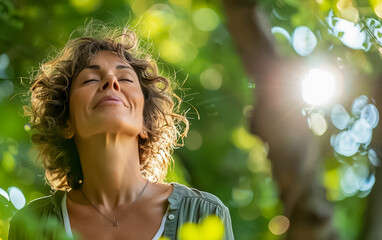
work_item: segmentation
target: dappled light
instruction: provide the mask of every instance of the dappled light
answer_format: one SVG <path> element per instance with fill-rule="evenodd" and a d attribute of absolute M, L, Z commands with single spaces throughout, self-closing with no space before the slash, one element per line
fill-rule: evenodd
<path fill-rule="evenodd" d="M 101 4 L 101 0 L 70 0 L 70 4 L 77 9 L 78 12 L 82 14 L 87 14 L 92 12 L 99 8 Z"/>
<path fill-rule="evenodd" d="M 185 147 L 192 151 L 196 151 L 197 150 L 202 146 L 203 142 L 203 138 L 201 134 L 197 131 L 193 130 L 191 130 L 188 134 L 187 138 L 185 142 Z"/>
<path fill-rule="evenodd" d="M 348 131 L 343 131 L 334 137 L 334 141 L 333 139 L 332 144 L 333 146 L 335 151 L 340 154 L 347 157 L 351 156 L 358 152 L 359 147 L 360 143 L 356 141 L 356 139 L 352 132 Z"/>
<path fill-rule="evenodd" d="M 374 104 L 370 103 L 368 96 L 362 95 L 354 100 L 351 108 L 352 112 L 352 118 L 343 106 L 338 104 L 334 107 L 331 114 L 331 118 L 334 126 L 343 131 L 336 135 L 332 135 L 332 145 L 336 152 L 344 156 L 350 157 L 358 152 L 360 147 L 367 149 L 372 139 L 373 129 L 378 125 L 379 119 L 379 113 Z"/>
<path fill-rule="evenodd" d="M 317 39 L 315 35 L 308 27 L 304 26 L 298 26 L 294 31 L 292 35 L 292 45 L 294 49 L 298 54 L 302 56 L 306 56 L 312 53 L 314 50 L 317 44 Z"/>
<path fill-rule="evenodd" d="M 331 119 L 333 124 L 337 129 L 342 130 L 346 128 L 349 124 L 351 120 L 351 118 L 350 116 L 344 107 L 340 104 L 336 104 L 332 109 L 331 114 Z"/>
<path fill-rule="evenodd" d="M 329 26 L 329 33 L 339 38 L 344 45 L 350 48 L 357 49 L 361 49 L 366 51 L 370 49 L 371 44 L 365 32 L 360 25 L 349 21 L 339 17 L 334 17 L 333 11 L 330 11 L 327 18 L 327 22 Z"/>
<path fill-rule="evenodd" d="M 280 235 L 284 233 L 288 230 L 290 224 L 288 218 L 284 216 L 275 216 L 275 217 L 271 219 L 268 226 L 270 231 L 274 234 L 276 235 Z"/>
<path fill-rule="evenodd" d="M 220 21 L 218 16 L 214 10 L 209 8 L 200 8 L 193 13 L 193 21 L 196 27 L 201 30 L 204 31 L 212 31 L 218 27 Z"/>
<path fill-rule="evenodd" d="M 340 239 L 353 240 L 359 239 L 374 240 L 365 234 L 379 232 L 380 214 L 371 215 L 380 211 L 380 169 L 382 165 L 380 113 L 382 100 L 380 91 L 382 44 L 382 1 L 323 0 L 307 1 L 290 0 L 286 1 L 268 0 L 251 1 L 237 0 L 212 1 L 190 0 L 129 0 L 117 1 L 95 0 L 70 0 L 66 2 L 20 1 L 5 0 L 2 6 L 0 49 L 0 239 L 7 239 L 9 222 L 13 214 L 34 199 L 49 195 L 51 190 L 44 180 L 44 171 L 36 161 L 38 153 L 32 146 L 30 138 L 36 131 L 23 115 L 22 107 L 28 103 L 27 94 L 29 81 L 46 56 L 51 56 L 69 40 L 79 33 L 70 33 L 92 19 L 98 19 L 112 26 L 118 26 L 135 31 L 144 49 L 158 64 L 159 73 L 169 79 L 178 97 L 175 101 L 181 103 L 178 110 L 191 122 L 187 138 L 179 139 L 179 145 L 172 154 L 174 161 L 167 174 L 165 182 L 176 182 L 217 195 L 230 210 L 235 239 L 244 240 L 260 239 L 264 240 L 293 239 L 293 233 L 307 234 L 299 239 L 313 239 L 331 232 Z M 198 224 L 190 223 L 182 226 L 179 239 L 221 239 L 225 228 L 219 218 L 211 216 Z M 25 220 L 30 222 L 30 234 L 41 228 L 32 216 L 26 216 Z M 60 226 L 52 220 L 52 231 Z M 166 154 L 162 150 L 157 157 L 161 160 Z M 157 83 L 157 87 L 164 88 L 164 83 Z M 171 240 L 163 236 L 160 240 Z M 61 239 L 67 239 L 64 232 Z"/>
<path fill-rule="evenodd" d="M 243 185 L 243 186 L 234 187 L 232 190 L 232 199 L 237 207 L 243 207 L 248 205 L 253 199 L 253 192 L 250 186 L 246 182 L 247 186 Z"/>
<path fill-rule="evenodd" d="M 222 83 L 222 77 L 219 71 L 214 68 L 208 68 L 201 73 L 200 78 L 200 82 L 203 87 L 210 90 L 217 90 L 221 87 Z"/>
<path fill-rule="evenodd" d="M 11 187 L 8 189 L 9 195 L 9 199 L 12 203 L 16 209 L 20 209 L 24 207 L 26 203 L 26 200 L 23 193 L 22 194 L 21 190 L 16 187 Z"/>
<path fill-rule="evenodd" d="M 311 128 L 313 133 L 319 136 L 323 135 L 326 131 L 328 129 L 328 125 L 326 120 L 323 114 L 317 113 L 311 113 L 308 119 L 308 124 L 310 128 Z"/>
<path fill-rule="evenodd" d="M 373 129 L 378 125 L 379 119 L 379 113 L 375 106 L 366 95 L 362 95 L 353 100 L 350 114 L 342 105 L 338 104 L 333 107 L 331 114 L 331 119 L 334 126 L 341 131 L 337 134 L 332 135 L 331 140 L 331 144 L 337 154 L 337 158 L 342 164 L 339 172 L 340 176 L 335 181 L 340 180 L 341 193 L 333 194 L 332 192 L 332 197 L 339 200 L 341 196 L 346 197 L 353 196 L 357 194 L 361 197 L 367 196 L 371 190 L 375 182 L 375 178 L 374 167 L 380 165 L 380 160 L 378 155 L 374 149 L 370 147 L 373 136 Z M 343 157 L 350 157 L 350 160 Z"/>

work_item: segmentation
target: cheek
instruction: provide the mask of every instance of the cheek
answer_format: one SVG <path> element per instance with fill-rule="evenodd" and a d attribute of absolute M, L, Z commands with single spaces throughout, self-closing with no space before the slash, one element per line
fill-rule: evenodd
<path fill-rule="evenodd" d="M 84 91 L 73 91 L 70 96 L 69 101 L 69 117 L 72 123 L 72 124 L 77 125 L 79 120 L 80 121 L 83 117 L 83 116 L 86 111 L 86 105 L 89 101 L 89 95 Z"/>

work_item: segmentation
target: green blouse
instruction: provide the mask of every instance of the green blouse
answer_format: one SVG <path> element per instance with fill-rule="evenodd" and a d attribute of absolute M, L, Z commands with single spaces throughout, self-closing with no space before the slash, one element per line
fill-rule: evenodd
<path fill-rule="evenodd" d="M 172 192 L 168 199 L 169 207 L 164 232 L 164 236 L 172 240 L 178 239 L 178 228 L 187 222 L 200 223 L 203 218 L 209 215 L 216 215 L 221 218 L 225 229 L 223 240 L 232 240 L 234 239 L 230 216 L 228 208 L 221 202 L 221 200 L 212 194 L 194 189 L 189 188 L 183 185 L 176 183 L 171 183 L 174 187 Z M 53 195 L 40 198 L 31 202 L 25 207 L 17 212 L 10 221 L 9 240 L 34 239 L 70 239 L 65 235 L 61 203 L 64 193 L 63 191 L 56 191 Z M 39 224 L 33 224 L 41 227 L 37 228 L 29 221 L 38 221 Z M 37 216 L 37 219 L 32 219 L 27 216 Z"/>

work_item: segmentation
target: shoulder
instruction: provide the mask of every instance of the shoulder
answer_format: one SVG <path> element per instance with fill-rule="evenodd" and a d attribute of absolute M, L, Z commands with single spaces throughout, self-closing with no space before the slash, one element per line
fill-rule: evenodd
<path fill-rule="evenodd" d="M 36 217 L 40 217 L 49 215 L 53 215 L 59 211 L 60 211 L 60 202 L 63 196 L 64 196 L 64 192 L 56 192 L 52 195 L 46 196 L 39 198 L 35 199 L 30 202 L 23 208 L 17 211 L 12 218 L 12 221 L 16 221 L 20 219 L 27 215 L 33 215 Z"/>
<path fill-rule="evenodd" d="M 200 223 L 207 217 L 214 214 L 220 218 L 224 226 L 224 240 L 234 240 L 230 215 L 229 210 L 218 197 L 213 194 L 193 188 L 190 188 L 177 183 L 171 183 L 173 186 L 173 191 L 168 200 L 169 201 L 168 220 L 165 227 L 165 235 L 172 239 L 176 239 L 177 230 L 176 229 L 186 223 Z"/>
<path fill-rule="evenodd" d="M 225 211 L 226 207 L 223 203 L 218 197 L 213 194 L 193 188 L 190 188 L 181 184 L 175 183 L 171 183 L 174 187 L 173 192 L 169 199 L 171 205 L 171 200 L 174 199 L 173 202 L 175 204 L 189 204 L 207 207 L 212 208 L 218 208 Z"/>
<path fill-rule="evenodd" d="M 36 239 L 64 239 L 59 236 L 65 236 L 65 232 L 62 227 L 61 200 L 65 193 L 63 192 L 57 192 L 52 195 L 36 199 L 32 201 L 26 206 L 15 213 L 10 222 L 9 226 L 8 239 L 10 240 L 29 239 L 33 240 Z"/>

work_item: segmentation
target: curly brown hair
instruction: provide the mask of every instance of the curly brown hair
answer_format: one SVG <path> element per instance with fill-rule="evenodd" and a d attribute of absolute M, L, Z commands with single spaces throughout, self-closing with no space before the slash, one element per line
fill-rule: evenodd
<path fill-rule="evenodd" d="M 67 190 L 79 188 L 79 182 L 83 177 L 80 160 L 74 139 L 64 139 L 63 134 L 69 114 L 69 94 L 72 82 L 80 72 L 99 51 L 104 50 L 116 52 L 118 56 L 129 63 L 133 68 L 138 76 L 145 101 L 143 113 L 144 125 L 149 138 L 139 138 L 139 148 L 141 173 L 147 178 L 153 181 L 160 182 L 164 181 L 171 158 L 172 151 L 178 144 L 179 139 L 185 137 L 188 131 L 188 120 L 182 115 L 178 113 L 181 99 L 172 92 L 173 83 L 163 76 L 159 75 L 156 63 L 151 56 L 143 51 L 134 32 L 125 28 L 111 28 L 101 23 L 96 24 L 92 22 L 84 28 L 80 37 L 69 40 L 65 46 L 56 56 L 45 61 L 31 80 L 31 86 L 29 90 L 30 105 L 24 107 L 25 115 L 29 117 L 32 131 L 32 141 L 38 149 L 38 158 L 44 166 L 46 179 L 54 190 Z"/>

